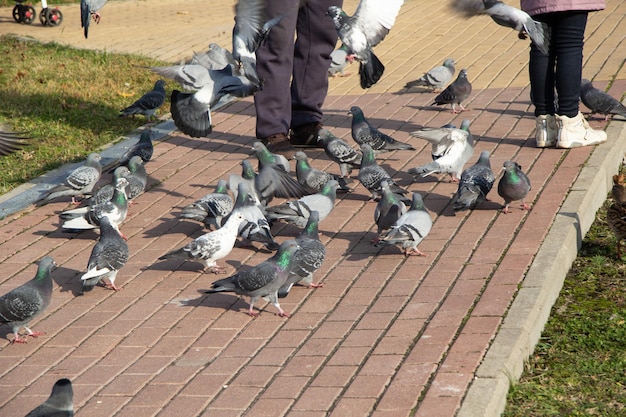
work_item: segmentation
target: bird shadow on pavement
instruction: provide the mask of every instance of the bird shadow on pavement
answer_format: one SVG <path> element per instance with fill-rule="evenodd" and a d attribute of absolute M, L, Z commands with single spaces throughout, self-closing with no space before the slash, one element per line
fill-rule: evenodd
<path fill-rule="evenodd" d="M 61 292 L 71 292 L 73 296 L 79 296 L 81 291 L 81 281 L 80 276 L 83 271 L 79 271 L 74 269 L 67 268 L 62 266 L 59 266 L 54 269 L 52 273 L 52 278 L 59 287 Z"/>
<path fill-rule="evenodd" d="M 154 220 L 160 222 L 160 223 L 149 229 L 143 230 L 143 236 L 148 238 L 161 236 L 172 233 L 180 233 L 190 237 L 197 235 L 196 237 L 207 232 L 202 224 L 192 220 L 173 218 L 163 218 L 164 217 Z"/>

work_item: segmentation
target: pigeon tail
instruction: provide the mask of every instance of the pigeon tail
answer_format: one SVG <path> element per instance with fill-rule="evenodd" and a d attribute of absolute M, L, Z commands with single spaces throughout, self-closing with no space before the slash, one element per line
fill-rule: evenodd
<path fill-rule="evenodd" d="M 173 90 L 171 96 L 171 114 L 177 128 L 182 132 L 192 137 L 207 137 L 212 131 L 210 107 L 195 99 L 194 94 L 190 93 L 184 93 L 177 90 Z"/>
<path fill-rule="evenodd" d="M 385 69 L 383 64 L 374 53 L 370 51 L 369 58 L 367 61 L 360 63 L 359 71 L 360 79 L 360 84 L 363 89 L 369 88 L 378 82 L 382 76 Z"/>

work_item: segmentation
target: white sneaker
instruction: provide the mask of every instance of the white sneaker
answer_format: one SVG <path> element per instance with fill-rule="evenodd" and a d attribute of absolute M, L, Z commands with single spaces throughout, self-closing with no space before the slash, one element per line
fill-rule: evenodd
<path fill-rule="evenodd" d="M 557 126 L 555 116 L 551 115 L 542 115 L 537 117 L 536 118 L 536 129 L 535 133 L 536 143 L 536 147 L 540 148 L 553 147 L 556 145 L 557 139 Z"/>
<path fill-rule="evenodd" d="M 577 116 L 570 118 L 566 116 L 555 115 L 558 130 L 556 148 L 571 148 L 598 144 L 607 141 L 607 136 L 605 131 L 592 129 L 584 118 L 580 111 Z"/>

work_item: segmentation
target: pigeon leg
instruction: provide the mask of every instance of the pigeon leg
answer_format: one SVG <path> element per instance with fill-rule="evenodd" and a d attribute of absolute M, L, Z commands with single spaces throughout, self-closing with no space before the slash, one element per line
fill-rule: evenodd
<path fill-rule="evenodd" d="M 450 182 L 453 183 L 457 183 L 461 180 L 456 176 L 457 175 L 453 173 L 449 175 L 451 176 Z"/>
<path fill-rule="evenodd" d="M 22 344 L 26 344 L 27 342 L 27 337 L 21 337 L 18 332 L 14 332 L 14 338 L 11 342 L 11 344 L 17 343 Z M 46 334 L 45 332 L 33 332 L 30 328 L 24 327 L 27 332 L 27 336 L 29 336 L 35 338 L 42 336 Z"/>
<path fill-rule="evenodd" d="M 225 274 L 228 267 L 215 265 L 209 268 L 208 268 L 207 272 L 209 272 L 215 274 Z"/>
<path fill-rule="evenodd" d="M 260 313 L 254 311 L 253 306 L 253 304 L 251 303 L 247 312 L 248 315 L 254 318 L 256 318 Z"/>
<path fill-rule="evenodd" d="M 530 208 L 530 206 L 522 200 L 522 209 L 525 210 L 529 210 Z"/>
<path fill-rule="evenodd" d="M 290 314 L 282 309 L 279 304 L 278 302 L 272 304 L 278 309 L 278 316 L 281 317 L 290 317 Z"/>
<path fill-rule="evenodd" d="M 503 208 L 502 212 L 503 214 L 507 214 L 509 213 L 509 209 L 508 208 L 509 204 L 507 202 Z"/>
<path fill-rule="evenodd" d="M 405 251 L 405 255 L 408 256 L 422 256 L 427 257 L 428 255 L 420 251 L 420 250 L 416 248 L 414 249 L 408 249 Z"/>

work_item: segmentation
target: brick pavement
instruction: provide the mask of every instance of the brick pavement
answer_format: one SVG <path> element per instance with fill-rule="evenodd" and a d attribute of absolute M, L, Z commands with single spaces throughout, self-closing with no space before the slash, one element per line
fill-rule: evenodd
<path fill-rule="evenodd" d="M 54 381 L 62 376 L 72 379 L 78 416 L 430 416 L 499 415 L 510 379 L 520 374 L 523 360 L 532 350 L 581 238 L 604 199 L 624 151 L 624 122 L 608 124 L 609 142 L 594 149 L 543 150 L 533 147 L 534 120 L 528 99 L 527 44 L 486 18 L 463 21 L 449 14 L 443 2 L 434 7 L 425 0 L 407 0 L 392 32 L 376 51 L 388 68 L 381 82 L 366 92 L 357 87 L 356 65 L 349 68 L 350 76 L 332 79 L 324 123 L 338 136 L 349 139 L 349 107 L 357 103 L 374 124 L 399 140 L 412 142 L 417 152 L 396 151 L 380 158 L 400 184 L 421 193 L 434 221 L 432 232 L 419 247 L 428 257 L 403 257 L 396 248 L 373 248 L 373 205 L 367 202 L 368 193 L 357 183 L 353 193 L 339 197 L 334 213 L 319 225 L 328 251 L 326 261 L 315 277 L 326 285 L 314 291 L 295 287 L 282 304 L 294 316 L 280 319 L 268 305 L 256 320 L 244 314 L 247 301 L 230 294 L 201 294 L 216 277 L 200 272 L 201 264 L 156 260 L 160 256 L 203 232 L 199 224 L 176 219 L 178 209 L 208 192 L 219 179 L 239 170 L 240 159 L 248 157 L 254 133 L 254 110 L 251 98 L 235 102 L 214 114 L 215 129 L 210 139 L 193 139 L 175 132 L 156 144 L 154 158 L 147 164 L 151 188 L 137 199 L 124 226 L 132 257 L 117 277 L 123 290 L 116 293 L 99 288 L 78 298 L 79 278 L 98 232 L 72 234 L 59 231 L 57 213 L 67 207 L 67 201 L 24 210 L 0 221 L 0 294 L 33 277 L 36 261 L 49 253 L 60 266 L 53 274 L 55 289 L 51 306 L 32 328 L 48 334 L 23 345 L 9 345 L 9 328 L 0 326 L 0 414 L 23 414 L 47 397 Z M 76 5 L 61 6 L 66 21 L 58 28 L 16 25 L 4 18 L 7 9 L 0 9 L 0 29 L 88 48 L 141 53 L 176 62 L 214 41 L 227 45 L 232 21 L 232 6 L 217 2 L 151 0 L 108 2 L 100 25 L 91 27 L 89 41 L 82 38 Z M 407 134 L 420 125 L 437 126 L 470 118 L 477 143 L 475 153 L 491 150 L 494 171 L 507 159 L 515 159 L 526 169 L 533 184 L 531 210 L 502 215 L 497 194 L 475 211 L 451 215 L 449 201 L 457 186 L 434 176 L 412 184 L 407 169 L 430 161 L 429 146 Z M 616 97 L 626 90 L 626 71 L 623 66 L 625 3 L 609 0 L 607 10 L 590 16 L 584 74 L 600 88 L 612 83 L 610 92 Z M 403 91 L 402 86 L 452 55 L 474 84 L 467 111 L 458 116 L 429 106 L 432 94 Z M 270 255 L 258 249 L 236 248 L 225 261 L 231 273 L 242 265 L 255 265 Z M 313 166 L 335 171 L 336 167 L 319 151 L 310 151 Z M 294 237 L 299 229 L 281 224 L 272 229 L 280 241 Z M 351 12 L 357 1 L 349 0 L 345 8 Z M 592 126 L 605 127 L 604 121 L 592 120 Z"/>

